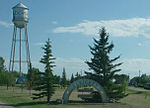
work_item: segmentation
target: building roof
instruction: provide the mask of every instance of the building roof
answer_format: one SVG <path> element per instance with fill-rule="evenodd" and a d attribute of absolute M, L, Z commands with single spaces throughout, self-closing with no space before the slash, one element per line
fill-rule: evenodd
<path fill-rule="evenodd" d="M 13 7 L 13 9 L 16 8 L 23 8 L 28 9 L 26 6 L 21 3 L 18 3 L 17 5 Z"/>

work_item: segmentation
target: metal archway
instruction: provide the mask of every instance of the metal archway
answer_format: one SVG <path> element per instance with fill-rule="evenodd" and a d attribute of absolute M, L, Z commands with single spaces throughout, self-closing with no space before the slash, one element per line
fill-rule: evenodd
<path fill-rule="evenodd" d="M 62 98 L 63 100 L 63 104 L 67 104 L 68 103 L 69 97 L 72 92 L 75 88 L 77 88 L 87 85 L 94 87 L 96 90 L 97 88 L 97 91 L 101 94 L 102 100 L 102 102 L 108 102 L 108 98 L 103 88 L 100 84 L 93 80 L 84 78 L 82 79 L 80 79 L 73 82 L 65 91 Z"/>

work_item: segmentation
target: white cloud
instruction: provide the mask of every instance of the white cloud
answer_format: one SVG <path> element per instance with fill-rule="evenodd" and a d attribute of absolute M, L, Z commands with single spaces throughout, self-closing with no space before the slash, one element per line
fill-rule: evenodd
<path fill-rule="evenodd" d="M 75 76 L 76 72 L 81 72 L 81 70 L 84 70 L 82 71 L 87 70 L 88 68 L 87 66 L 84 62 L 84 60 L 82 60 L 79 58 L 56 58 L 55 62 L 56 66 L 54 69 L 54 72 L 53 73 L 58 75 L 62 75 L 63 67 L 65 67 L 67 76 L 67 78 L 70 78 L 72 74 L 72 72 Z M 38 61 L 32 61 L 33 66 L 38 68 L 42 71 L 44 71 L 44 65 L 42 64 Z M 82 74 L 83 73 L 85 72 L 82 72 Z"/>
<path fill-rule="evenodd" d="M 34 44 L 37 46 L 44 46 L 45 43 L 43 42 L 38 42 Z"/>
<path fill-rule="evenodd" d="M 103 26 L 106 27 L 108 33 L 110 33 L 110 35 L 115 36 L 120 36 L 124 37 L 129 36 L 144 36 L 148 38 L 150 38 L 150 17 L 149 19 L 143 18 L 130 18 L 132 19 L 118 20 L 108 20 L 92 21 L 84 20 L 84 21 L 76 25 L 67 27 L 61 26 L 63 27 L 58 27 L 52 30 L 52 32 L 57 33 L 63 33 L 67 32 L 72 33 L 81 33 L 85 35 L 96 35 L 98 34 L 98 30 Z"/>
<path fill-rule="evenodd" d="M 138 45 L 139 47 L 142 46 L 142 43 L 139 42 Z"/>
<path fill-rule="evenodd" d="M 58 24 L 58 22 L 57 21 L 53 21 L 50 23 L 54 24 Z"/>
<path fill-rule="evenodd" d="M 123 73 L 129 74 L 131 77 L 138 76 L 139 74 L 139 69 L 141 72 L 141 74 L 145 74 L 146 73 L 148 75 L 150 75 L 150 59 L 140 58 L 134 58 L 130 59 L 126 59 L 122 60 L 123 64 L 119 67 L 121 68 Z"/>
<path fill-rule="evenodd" d="M 6 27 L 7 27 L 14 26 L 12 25 L 14 24 L 10 23 L 4 21 L 0 21 L 0 25 Z"/>
<path fill-rule="evenodd" d="M 55 71 L 59 72 L 60 76 L 62 74 L 62 70 L 64 66 L 66 70 L 66 72 L 68 77 L 69 77 L 70 79 L 72 72 L 75 76 L 76 72 L 81 72 L 82 69 L 83 71 L 88 69 L 88 67 L 84 62 L 84 60 L 82 60 L 79 58 L 56 58 L 56 66 Z"/>

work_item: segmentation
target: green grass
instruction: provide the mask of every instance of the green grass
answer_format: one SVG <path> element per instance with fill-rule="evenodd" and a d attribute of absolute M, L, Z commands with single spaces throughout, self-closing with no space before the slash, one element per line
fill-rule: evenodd
<path fill-rule="evenodd" d="M 49 105 L 45 103 L 46 98 L 39 100 L 33 100 L 30 98 L 31 96 L 28 90 L 24 90 L 22 91 L 21 89 L 15 88 L 14 92 L 12 88 L 10 88 L 7 92 L 6 87 L 0 87 L 0 101 L 11 105 L 14 107 L 19 108 L 149 108 L 150 106 L 150 94 L 138 92 L 133 90 L 128 90 L 129 95 L 126 97 L 120 100 L 120 103 L 113 103 L 95 104 L 76 104 L 60 105 L 62 104 L 56 105 Z M 64 90 L 65 89 L 56 89 L 56 91 L 52 98 L 53 102 L 54 101 L 58 98 L 61 98 L 63 94 Z M 78 100 L 77 96 L 77 92 L 75 89 L 74 92 L 71 94 L 70 99 L 74 100 Z"/>

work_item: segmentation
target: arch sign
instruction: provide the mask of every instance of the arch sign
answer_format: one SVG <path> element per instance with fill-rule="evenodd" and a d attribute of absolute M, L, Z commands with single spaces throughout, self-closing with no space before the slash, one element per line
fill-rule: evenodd
<path fill-rule="evenodd" d="M 67 104 L 69 99 L 69 97 L 73 90 L 75 89 L 86 85 L 94 87 L 96 90 L 97 88 L 97 91 L 101 94 L 102 100 L 102 102 L 108 102 L 108 98 L 103 88 L 100 84 L 93 80 L 84 78 L 82 79 L 80 79 L 73 82 L 65 91 L 62 98 L 63 100 L 63 104 Z"/>

